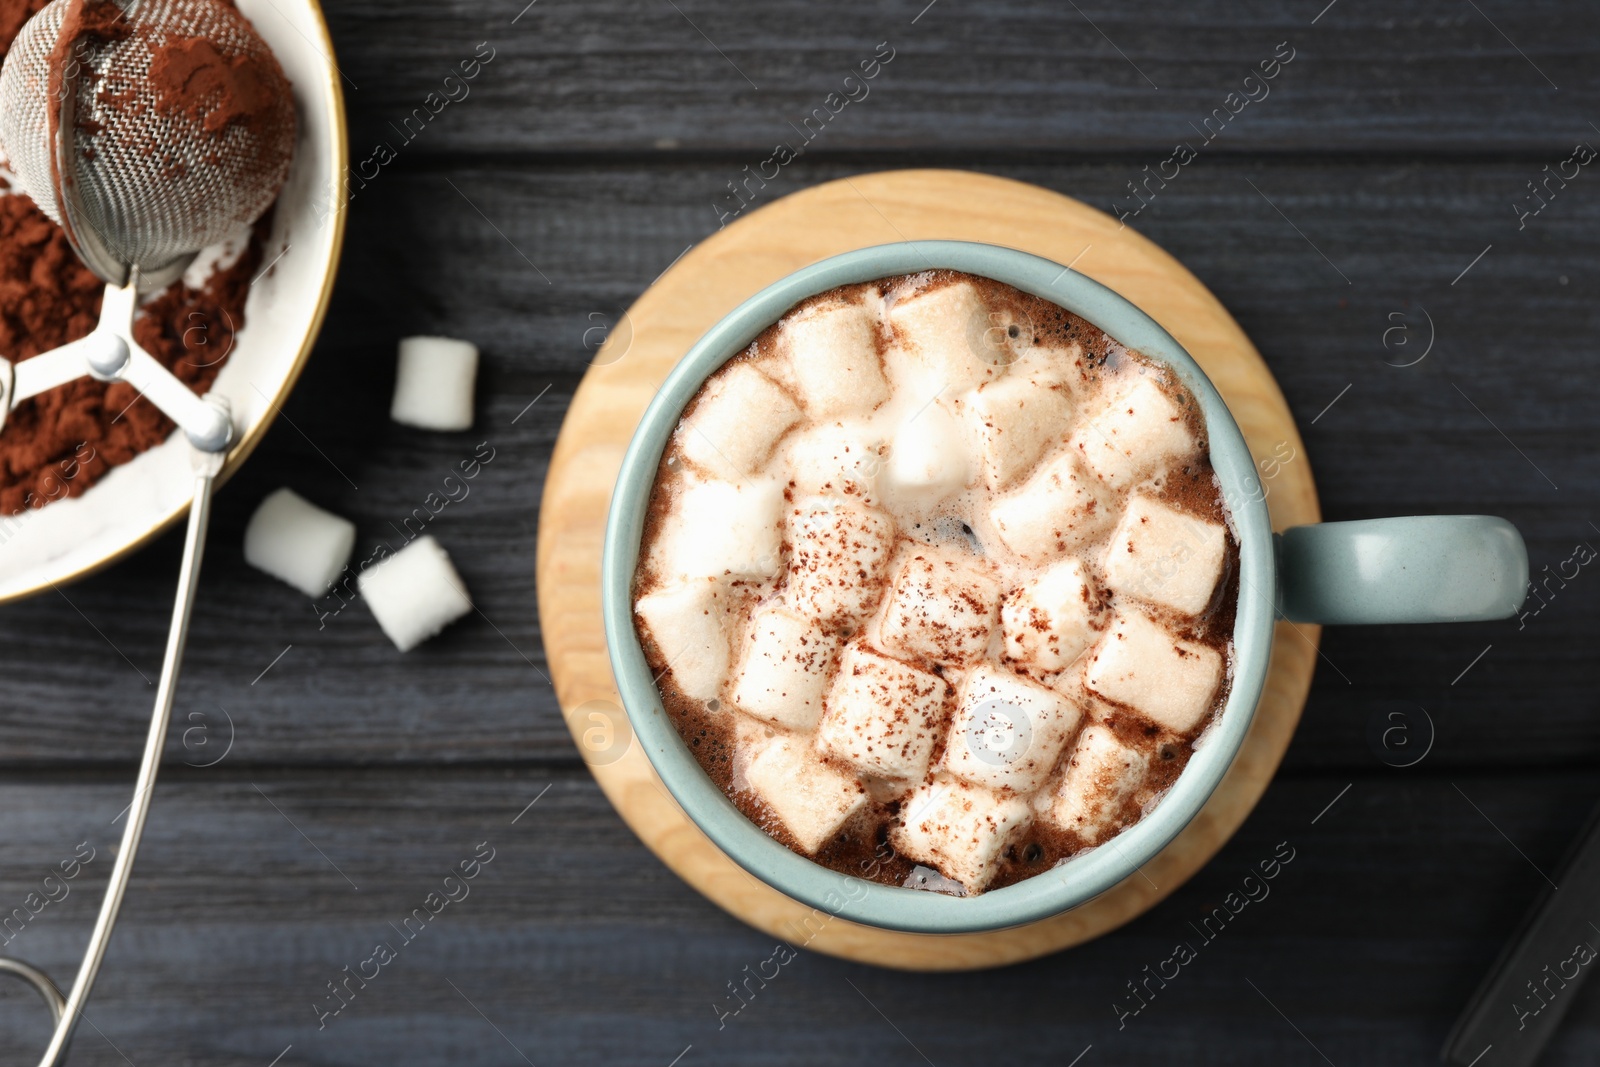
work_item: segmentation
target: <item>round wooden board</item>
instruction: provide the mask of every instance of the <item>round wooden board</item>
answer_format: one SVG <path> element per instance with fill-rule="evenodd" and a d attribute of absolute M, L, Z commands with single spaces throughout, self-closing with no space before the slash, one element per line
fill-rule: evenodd
<path fill-rule="evenodd" d="M 1252 729 L 1225 779 L 1195 821 L 1141 871 L 1086 905 L 1028 926 L 975 935 L 930 936 L 887 931 L 820 914 L 766 886 L 719 851 L 672 800 L 628 730 L 609 667 L 601 618 L 599 581 L 602 535 L 620 460 L 643 411 L 667 373 L 703 332 L 750 295 L 803 266 L 848 250 L 903 240 L 954 239 L 1013 246 L 1066 264 L 1114 289 L 1154 317 L 1196 358 L 1222 394 L 1259 462 L 1275 530 L 1320 519 L 1310 467 L 1287 404 L 1259 353 L 1217 299 L 1175 259 L 1131 229 L 1078 201 L 1035 186 L 966 171 L 914 170 L 866 174 L 814 187 L 745 214 L 686 253 L 644 292 L 612 333 L 577 391 L 554 451 L 543 499 L 537 562 L 539 610 L 551 674 L 575 741 L 610 802 L 642 841 L 683 879 L 734 916 L 784 941 L 863 962 L 915 970 L 976 969 L 1027 960 L 1097 937 L 1140 915 L 1193 875 L 1235 832 L 1260 798 L 1281 760 L 1304 706 L 1317 656 L 1318 627 L 1278 622 L 1267 683 Z"/>

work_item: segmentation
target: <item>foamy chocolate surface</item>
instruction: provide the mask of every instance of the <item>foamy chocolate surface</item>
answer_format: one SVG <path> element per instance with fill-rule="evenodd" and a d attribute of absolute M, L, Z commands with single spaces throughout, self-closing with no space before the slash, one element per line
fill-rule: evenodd
<path fill-rule="evenodd" d="M 1228 698 L 1239 549 L 1207 451 L 1205 428 L 1193 396 L 1165 370 L 1062 308 L 989 279 L 938 270 L 842 288 L 802 302 L 708 380 L 686 411 L 657 471 L 635 584 L 636 627 L 670 715 L 704 768 L 747 816 L 791 849 L 841 872 L 895 885 L 969 895 L 1024 879 L 1111 839 L 1157 805 Z"/>

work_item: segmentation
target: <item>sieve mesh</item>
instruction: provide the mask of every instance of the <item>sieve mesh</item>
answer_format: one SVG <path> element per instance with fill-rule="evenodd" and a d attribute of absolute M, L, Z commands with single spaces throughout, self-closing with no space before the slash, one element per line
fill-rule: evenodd
<path fill-rule="evenodd" d="M 202 98 L 197 108 L 159 110 L 150 68 L 162 43 L 204 37 L 225 56 L 268 57 L 271 53 L 243 16 L 218 0 L 132 0 L 121 5 L 134 33 L 111 43 L 88 38 L 80 42 L 59 85 L 73 94 L 77 115 L 70 158 L 82 214 L 74 223 L 92 229 L 118 263 L 152 273 L 242 230 L 268 209 L 287 175 L 294 135 L 293 103 L 287 97 L 274 103 L 272 121 L 255 126 L 233 121 L 215 132 L 204 129 L 205 112 L 217 101 Z M 6 57 L 0 76 L 0 146 L 24 190 L 54 222 L 63 222 L 52 176 L 50 68 L 69 5 L 83 0 L 54 0 L 23 28 Z"/>

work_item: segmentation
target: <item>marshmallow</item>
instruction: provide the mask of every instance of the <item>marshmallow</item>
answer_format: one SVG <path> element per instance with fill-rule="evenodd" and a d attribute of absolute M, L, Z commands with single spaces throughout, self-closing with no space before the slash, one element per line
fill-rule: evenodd
<path fill-rule="evenodd" d="M 1127 486 L 1152 469 L 1167 466 L 1198 451 L 1200 446 L 1190 431 L 1185 411 L 1159 386 L 1152 373 L 1140 375 L 1131 386 L 1123 389 L 1072 436 L 1071 447 L 1082 455 L 1087 468 L 1112 489 Z"/>
<path fill-rule="evenodd" d="M 634 607 L 660 651 L 666 666 L 681 691 L 692 699 L 706 701 L 718 696 L 730 663 L 727 594 L 720 582 L 705 577 L 671 584 L 639 598 Z"/>
<path fill-rule="evenodd" d="M 282 488 L 263 499 L 249 520 L 244 537 L 244 555 L 247 563 L 315 598 L 326 594 L 345 566 L 355 542 L 356 529 L 353 523 L 310 503 L 288 488 Z"/>
<path fill-rule="evenodd" d="M 879 653 L 856 641 L 846 646 L 827 699 L 815 742 L 820 753 L 844 761 L 867 775 L 910 782 L 923 779 L 946 715 L 949 685 L 941 678 Z"/>
<path fill-rule="evenodd" d="M 1222 677 L 1224 664 L 1221 654 L 1213 648 L 1176 637 L 1138 611 L 1120 611 L 1102 640 L 1090 656 L 1084 674 L 1084 685 L 1103 697 L 1131 707 L 1160 726 L 1179 734 L 1190 731 L 1210 709 Z"/>
<path fill-rule="evenodd" d="M 741 659 L 733 680 L 729 698 L 739 709 L 768 722 L 794 730 L 809 731 L 814 728 L 821 713 L 824 694 L 841 642 L 814 623 L 779 607 L 769 607 L 757 612 L 751 619 Z"/>
<path fill-rule="evenodd" d="M 1081 710 L 1058 693 L 1009 672 L 981 664 L 966 676 L 941 762 L 943 769 L 971 784 L 1028 795 L 1041 787 L 1051 772 L 1065 744 L 1079 725 Z"/>
<path fill-rule="evenodd" d="M 990 519 L 1002 543 L 1016 555 L 1037 562 L 1054 559 L 1069 552 L 1101 533 L 1111 516 L 1111 501 L 1097 481 L 1081 472 L 1073 452 L 1063 452 L 1040 467 L 1021 487 L 995 501 L 990 508 Z"/>
<path fill-rule="evenodd" d="M 864 427 L 832 423 L 798 430 L 783 447 L 783 463 L 795 496 L 824 496 L 845 497 L 868 503 L 877 501 L 880 472 L 886 464 L 882 457 L 884 449 L 882 438 Z"/>
<path fill-rule="evenodd" d="M 813 499 L 790 511 L 787 535 L 791 552 L 784 599 L 795 612 L 830 627 L 853 629 L 875 608 L 881 596 L 895 537 L 894 521 L 880 511 L 850 502 Z"/>
<path fill-rule="evenodd" d="M 651 559 L 663 579 L 718 577 L 768 578 L 778 574 L 782 560 L 780 521 L 783 504 L 782 490 L 775 480 L 765 479 L 736 485 L 726 482 L 685 479 L 673 504 Z"/>
<path fill-rule="evenodd" d="M 859 300 L 817 304 L 781 322 L 775 342 L 780 357 L 787 360 L 801 404 L 811 418 L 830 419 L 871 409 L 890 397 L 878 348 L 879 322 L 874 310 Z"/>
<path fill-rule="evenodd" d="M 675 437 L 686 459 L 704 472 L 736 483 L 753 478 L 771 455 L 776 443 L 802 416 L 789 394 L 748 362 L 741 360 L 729 364 L 706 384 L 698 400 L 681 421 Z"/>
<path fill-rule="evenodd" d="M 971 282 L 961 281 L 913 293 L 894 301 L 887 314 L 894 338 L 888 355 L 893 375 L 915 405 L 941 395 L 957 395 L 1001 375 L 1006 365 L 1015 358 L 1010 349 L 1005 329 L 990 321 L 989 309 Z"/>
<path fill-rule="evenodd" d="M 973 394 L 967 409 L 974 436 L 977 441 L 986 480 L 991 489 L 1002 489 L 1031 469 L 1052 445 L 1066 440 L 1070 429 L 1071 403 L 1064 387 L 1054 387 L 1014 371 L 1005 378 L 987 384 Z"/>
<path fill-rule="evenodd" d="M 1100 611 L 1100 599 L 1082 562 L 1077 557 L 1068 557 L 1050 566 L 1033 581 L 1008 597 L 1000 610 L 1006 657 L 1042 672 L 1061 671 L 1077 660 L 1097 636 L 1093 624 Z"/>
<path fill-rule="evenodd" d="M 362 572 L 357 586 L 383 631 L 402 653 L 438 633 L 448 624 L 469 613 L 473 608 L 468 592 L 446 553 L 431 535 L 423 535 L 393 555 Z"/>
<path fill-rule="evenodd" d="M 1109 587 L 1116 593 L 1129 595 L 1189 615 L 1197 615 L 1206 609 L 1221 575 L 1226 545 L 1225 527 L 1169 507 L 1143 494 L 1134 496 L 1109 540 L 1102 565 Z"/>
<path fill-rule="evenodd" d="M 878 639 L 884 649 L 911 659 L 958 665 L 976 661 L 985 655 L 998 614 L 1000 588 L 988 561 L 951 548 L 920 548 L 905 558 L 892 584 L 886 608 L 879 624 Z"/>
<path fill-rule="evenodd" d="M 1042 386 L 1061 386 L 1071 397 L 1084 380 L 1083 355 L 1082 345 L 1074 340 L 1062 346 L 1043 341 L 1029 345 L 1030 337 L 1023 337 L 1013 345 L 1021 345 L 1019 358 L 1012 365 L 1007 374 L 1008 378 L 1025 377 Z"/>
<path fill-rule="evenodd" d="M 889 486 L 927 501 L 939 501 L 963 488 L 970 479 L 966 442 L 960 424 L 940 403 L 934 402 L 925 405 L 897 429 L 890 450 L 887 474 Z"/>
<path fill-rule="evenodd" d="M 899 854 L 937 868 L 942 874 L 961 883 L 969 894 L 981 891 L 994 878 L 1000 859 L 1016 833 L 1026 826 L 1032 816 L 1030 806 L 1025 798 L 998 794 L 957 780 L 941 777 L 924 784 L 904 800 L 901 817 L 890 829 L 890 842 Z"/>
<path fill-rule="evenodd" d="M 1140 751 L 1124 746 L 1109 728 L 1093 723 L 1083 730 L 1066 762 L 1066 769 L 1046 812 L 1046 819 L 1062 830 L 1076 835 L 1087 845 L 1095 845 L 1120 828 L 1118 814 L 1127 800 L 1144 781 L 1148 766 L 1148 757 Z"/>
<path fill-rule="evenodd" d="M 469 342 L 440 337 L 420 336 L 404 338 L 399 342 L 396 384 L 391 407 L 391 420 L 424 429 L 451 431 L 469 430 L 473 422 L 473 393 L 479 357 L 478 348 Z"/>
<path fill-rule="evenodd" d="M 802 737 L 780 734 L 759 749 L 746 768 L 746 781 L 806 854 L 813 854 L 837 836 L 847 823 L 867 806 L 870 798 L 860 782 L 824 763 L 813 754 Z"/>

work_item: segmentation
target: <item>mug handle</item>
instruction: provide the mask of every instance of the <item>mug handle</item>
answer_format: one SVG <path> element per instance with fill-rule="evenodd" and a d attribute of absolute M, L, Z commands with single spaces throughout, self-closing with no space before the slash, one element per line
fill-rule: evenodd
<path fill-rule="evenodd" d="M 1291 621 L 1342 624 L 1418 623 L 1496 620 L 1515 616 L 1524 601 L 1528 585 L 1528 555 L 1521 535 L 1509 521 L 1491 515 L 1399 517 L 1298 526 L 1277 535 L 1279 611 Z"/>

